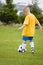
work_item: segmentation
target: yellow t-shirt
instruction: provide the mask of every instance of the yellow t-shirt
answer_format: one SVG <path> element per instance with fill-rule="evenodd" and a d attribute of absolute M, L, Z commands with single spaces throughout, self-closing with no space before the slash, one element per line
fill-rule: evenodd
<path fill-rule="evenodd" d="M 31 37 L 34 36 L 35 30 L 35 25 L 38 24 L 39 24 L 39 22 L 36 17 L 32 14 L 30 13 L 31 14 L 27 15 L 25 19 L 23 24 L 27 24 L 26 25 L 23 29 L 22 36 L 27 36 Z"/>

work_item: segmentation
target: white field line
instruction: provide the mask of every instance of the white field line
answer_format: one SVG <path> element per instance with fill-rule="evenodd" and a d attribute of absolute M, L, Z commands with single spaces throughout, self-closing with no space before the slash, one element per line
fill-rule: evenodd
<path fill-rule="evenodd" d="M 22 40 L 0 40 L 0 42 L 20 42 Z"/>

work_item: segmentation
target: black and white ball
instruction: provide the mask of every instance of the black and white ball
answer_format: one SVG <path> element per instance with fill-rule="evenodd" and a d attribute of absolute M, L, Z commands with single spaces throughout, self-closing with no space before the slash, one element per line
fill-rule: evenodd
<path fill-rule="evenodd" d="M 22 52 L 22 45 L 20 45 L 18 49 L 18 52 Z"/>

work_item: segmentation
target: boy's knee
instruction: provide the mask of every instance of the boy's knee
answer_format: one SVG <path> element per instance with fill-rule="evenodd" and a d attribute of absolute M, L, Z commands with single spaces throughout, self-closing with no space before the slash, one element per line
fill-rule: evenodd
<path fill-rule="evenodd" d="M 29 40 L 29 42 L 33 42 L 33 40 Z"/>
<path fill-rule="evenodd" d="M 25 39 L 24 41 L 23 39 L 23 43 L 26 43 Z"/>

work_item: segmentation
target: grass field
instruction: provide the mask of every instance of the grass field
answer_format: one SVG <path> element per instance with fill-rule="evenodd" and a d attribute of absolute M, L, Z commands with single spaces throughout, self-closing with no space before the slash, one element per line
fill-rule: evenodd
<path fill-rule="evenodd" d="M 18 30 L 18 26 L 17 25 L 15 26 L 2 26 L 1 24 L 0 29 L 0 65 L 43 65 L 43 31 L 41 32 L 37 29 L 36 28 L 36 33 L 34 38 L 35 46 L 35 50 L 36 50 L 35 54 L 32 54 L 30 48 L 29 42 L 27 42 L 27 52 L 23 53 L 19 53 L 17 50 L 19 45 L 22 43 L 21 36 L 21 31 Z"/>

